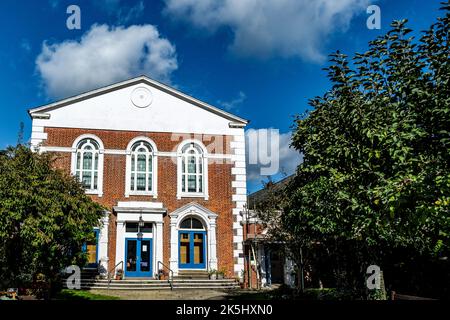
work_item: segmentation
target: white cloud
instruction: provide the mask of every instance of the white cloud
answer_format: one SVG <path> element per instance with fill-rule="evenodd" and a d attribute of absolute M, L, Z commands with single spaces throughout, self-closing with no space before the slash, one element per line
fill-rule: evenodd
<path fill-rule="evenodd" d="M 219 100 L 217 101 L 218 105 L 225 109 L 229 111 L 234 109 L 238 109 L 241 104 L 245 101 L 247 97 L 245 93 L 241 91 L 240 91 L 237 97 L 229 101 L 225 101 Z"/>
<path fill-rule="evenodd" d="M 365 13 L 369 0 L 278 0 L 274 1 L 260 0 L 250 0 L 246 1 L 238 0 L 165 0 L 166 4 L 165 12 L 169 16 L 190 22 L 195 26 L 212 33 L 222 27 L 229 27 L 235 36 L 230 48 L 234 53 L 245 56 L 253 56 L 265 58 L 272 56 L 287 57 L 298 57 L 310 61 L 321 62 L 326 58 L 322 51 L 324 43 L 330 34 L 347 30 L 350 22 L 356 15 Z"/>
<path fill-rule="evenodd" d="M 280 178 L 284 176 L 288 176 L 295 173 L 297 166 L 302 162 L 302 155 L 294 149 L 289 147 L 291 142 L 292 132 L 282 133 L 278 134 L 279 140 L 278 149 L 275 150 L 279 155 L 270 154 L 269 150 L 261 150 L 261 144 L 250 137 L 252 135 L 257 135 L 259 139 L 266 136 L 264 133 L 268 130 L 274 130 L 272 129 L 250 129 L 246 131 L 246 142 L 247 178 L 248 182 L 259 182 L 267 180 L 267 176 L 261 174 L 261 169 L 273 166 L 277 169 L 275 173 L 270 176 Z M 258 154 L 258 164 L 251 163 L 252 155 L 249 153 Z M 270 164 L 265 161 L 261 158 L 261 154 L 266 155 L 270 158 Z M 270 142 L 268 144 L 263 143 L 263 149 L 267 145 L 267 149 L 270 149 Z M 269 134 L 268 136 L 270 141 L 271 135 Z"/>
<path fill-rule="evenodd" d="M 166 39 L 162 38 L 155 27 L 151 25 L 134 25 L 127 28 L 121 27 L 109 27 L 105 25 L 95 25 L 81 37 L 80 41 L 71 40 L 53 44 L 43 43 L 42 51 L 36 60 L 37 69 L 41 77 L 48 96 L 52 98 L 66 97 L 143 74 L 163 82 L 170 82 L 170 75 L 178 66 L 175 47 Z"/>

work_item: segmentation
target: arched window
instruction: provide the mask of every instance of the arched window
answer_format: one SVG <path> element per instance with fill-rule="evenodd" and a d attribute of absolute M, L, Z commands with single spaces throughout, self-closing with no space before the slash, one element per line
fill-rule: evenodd
<path fill-rule="evenodd" d="M 204 228 L 203 223 L 199 220 L 197 218 L 189 217 L 185 219 L 180 223 L 180 229 L 199 229 L 203 230 Z"/>
<path fill-rule="evenodd" d="M 76 151 L 76 157 L 75 174 L 77 178 L 87 190 L 98 190 L 99 152 L 99 146 L 98 142 L 93 139 L 87 138 L 82 140 L 77 144 Z"/>
<path fill-rule="evenodd" d="M 204 157 L 202 149 L 198 145 L 194 143 L 189 143 L 182 148 L 181 173 L 181 191 L 184 193 L 196 193 L 200 194 L 204 192 Z"/>
<path fill-rule="evenodd" d="M 143 141 L 139 141 L 134 143 L 131 149 L 131 164 L 130 189 L 133 193 L 133 191 L 151 192 L 153 184 L 152 185 L 153 173 L 153 151 L 151 146 L 149 142 Z"/>

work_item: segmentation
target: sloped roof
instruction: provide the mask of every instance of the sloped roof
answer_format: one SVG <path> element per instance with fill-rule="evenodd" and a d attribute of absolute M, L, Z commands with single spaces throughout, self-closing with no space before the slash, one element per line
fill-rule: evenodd
<path fill-rule="evenodd" d="M 142 74 L 141 76 L 96 89 L 71 97 L 45 105 L 27 110 L 31 117 L 38 114 L 42 115 L 49 111 L 59 108 L 81 101 L 104 94 L 124 88 L 141 83 L 144 83 L 155 88 L 192 104 L 206 110 L 233 121 L 237 126 L 246 125 L 249 121 L 228 112 L 220 109 L 188 95 L 171 87 L 150 78 Z"/>

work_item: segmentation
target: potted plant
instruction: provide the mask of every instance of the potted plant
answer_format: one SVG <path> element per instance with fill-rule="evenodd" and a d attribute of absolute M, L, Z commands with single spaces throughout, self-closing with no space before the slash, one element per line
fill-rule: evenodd
<path fill-rule="evenodd" d="M 122 269 L 118 269 L 116 272 L 116 276 L 115 279 L 118 280 L 122 280 L 123 278 L 123 271 Z"/>
<path fill-rule="evenodd" d="M 167 280 L 168 274 L 165 270 L 161 269 L 158 272 L 158 279 L 161 280 Z"/>
<path fill-rule="evenodd" d="M 217 277 L 217 270 L 213 269 L 209 271 L 209 277 L 211 280 L 215 280 Z"/>
<path fill-rule="evenodd" d="M 225 270 L 223 269 L 221 269 L 221 270 L 217 272 L 217 279 L 224 279 L 225 274 Z"/>

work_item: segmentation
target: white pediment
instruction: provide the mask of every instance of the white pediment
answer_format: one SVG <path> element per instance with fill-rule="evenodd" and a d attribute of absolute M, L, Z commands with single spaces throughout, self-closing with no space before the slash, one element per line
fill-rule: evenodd
<path fill-rule="evenodd" d="M 247 124 L 246 120 L 214 107 L 146 77 L 140 77 L 123 82 L 60 101 L 41 107 L 29 110 L 30 116 L 41 125 L 47 127 L 58 127 L 153 132 L 168 132 L 214 134 L 233 134 L 235 128 L 242 128 Z"/>

